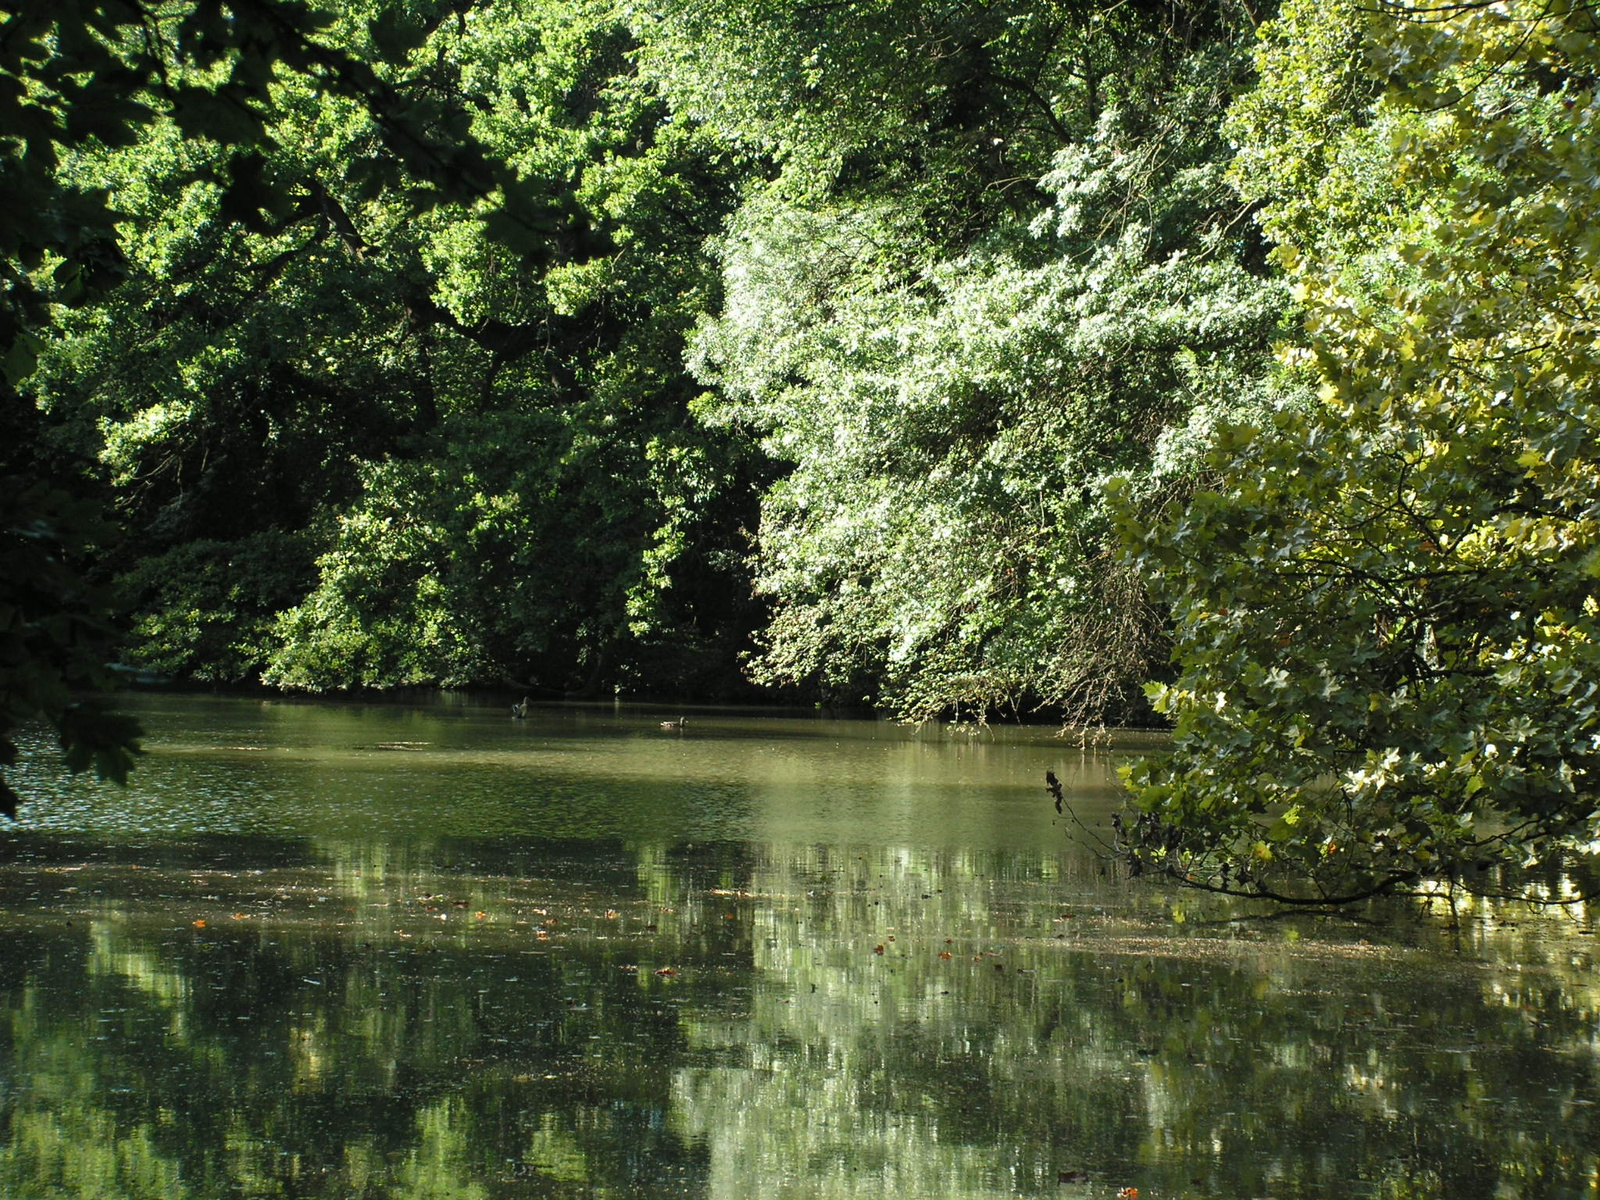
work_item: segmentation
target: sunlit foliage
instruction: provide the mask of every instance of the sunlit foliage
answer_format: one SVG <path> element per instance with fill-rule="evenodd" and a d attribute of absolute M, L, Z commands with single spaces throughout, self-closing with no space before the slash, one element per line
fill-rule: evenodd
<path fill-rule="evenodd" d="M 703 408 L 712 424 L 755 430 L 769 454 L 792 468 L 763 500 L 756 584 L 775 606 L 754 670 L 769 682 L 810 683 L 847 702 L 881 704 L 910 719 L 1050 709 L 1080 721 L 1136 713 L 1137 688 L 1164 647 L 1160 615 L 1116 552 L 1103 499 L 1107 479 L 1132 472 L 1142 505 L 1157 508 L 1186 492 L 1206 428 L 1221 416 L 1258 410 L 1273 370 L 1268 349 L 1288 300 L 1262 273 L 1254 231 L 1222 177 L 1229 153 L 1220 133 L 1221 114 L 1249 77 L 1243 20 L 1207 5 L 1099 15 L 1045 7 L 959 5 L 936 17 L 917 6 L 872 5 L 884 24 L 851 31 L 843 45 L 806 21 L 753 3 L 736 37 L 718 41 L 702 65 L 737 54 L 759 64 L 757 83 L 722 100 L 701 82 L 707 64 L 666 85 L 729 137 L 778 150 L 783 171 L 744 203 L 721 243 L 726 303 L 698 332 L 692 366 L 718 392 Z M 838 80 L 891 78 L 901 57 L 914 82 L 848 91 Z"/>
<path fill-rule="evenodd" d="M 1600 236 L 1592 219 L 1600 182 L 1600 125 L 1594 88 L 1600 53 L 1590 9 L 1515 3 L 1422 9 L 1293 3 L 1262 45 L 1262 88 L 1237 108 L 1232 125 L 1243 146 L 1235 168 L 1308 312 L 1309 348 L 1289 358 L 1321 387 L 1319 403 L 1220 433 L 1212 465 L 1226 483 L 1165 524 L 1129 530 L 1176 618 L 1178 681 L 1157 691 L 1156 706 L 1178 722 L 1175 753 L 1133 771 L 1147 817 L 1138 834 L 1145 856 L 1201 881 L 1272 892 L 1311 878 L 1310 899 L 1409 884 L 1421 875 L 1472 876 L 1484 865 L 1594 847 L 1600 749 L 1600 620 L 1595 379 Z"/>
<path fill-rule="evenodd" d="M 129 533 L 113 563 L 135 624 L 134 662 L 180 676 L 314 688 L 513 682 L 560 691 L 665 673 L 664 686 L 730 686 L 731 640 L 748 627 L 737 527 L 749 504 L 749 454 L 690 419 L 682 336 L 714 294 L 717 277 L 701 247 L 734 196 L 716 145 L 670 116 L 629 67 L 630 34 L 607 5 L 478 8 L 459 21 L 431 9 L 405 15 L 375 6 L 348 9 L 321 36 L 364 56 L 382 87 L 421 98 L 405 112 L 437 138 L 467 137 L 539 207 L 534 229 L 495 193 L 419 205 L 402 165 L 368 166 L 383 144 L 385 113 L 353 98 L 326 95 L 315 78 L 283 77 L 270 89 L 270 140 L 254 168 L 273 188 L 251 221 L 230 222 L 229 193 L 210 181 L 230 160 L 231 146 L 165 119 L 127 149 L 77 154 L 67 176 L 110 184 L 130 219 L 128 281 L 107 304 L 61 322 L 68 335 L 34 387 L 42 402 L 109 471 Z"/>

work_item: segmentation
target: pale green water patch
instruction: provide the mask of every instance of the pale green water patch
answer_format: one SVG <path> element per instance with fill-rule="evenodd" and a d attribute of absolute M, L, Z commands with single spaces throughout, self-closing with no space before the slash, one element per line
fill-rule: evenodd
<path fill-rule="evenodd" d="M 716 838 L 932 839 L 953 845 L 1004 843 L 1034 846 L 1051 836 L 1054 813 L 1038 803 L 1044 769 L 1055 768 L 1091 809 L 1111 803 L 1104 760 L 1088 758 L 1040 731 L 1024 742 L 924 733 L 880 723 L 695 716 L 683 733 L 662 731 L 658 714 L 536 708 L 528 721 L 510 721 L 498 707 L 416 709 L 381 705 L 317 705 L 276 701 L 141 697 L 136 708 L 150 733 L 149 750 L 130 790 L 107 803 L 105 790 L 88 783 L 62 784 L 44 764 L 20 779 L 49 798 L 22 813 L 26 827 L 122 836 L 242 833 L 323 833 L 335 836 L 502 835 Z M 206 719 L 197 725 L 192 714 L 203 703 Z"/>

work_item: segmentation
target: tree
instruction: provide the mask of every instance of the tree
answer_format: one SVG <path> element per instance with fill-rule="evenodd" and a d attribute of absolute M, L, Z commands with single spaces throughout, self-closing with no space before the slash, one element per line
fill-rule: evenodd
<path fill-rule="evenodd" d="M 1308 343 L 1287 357 L 1320 386 L 1317 402 L 1220 431 L 1211 464 L 1222 484 L 1167 522 L 1127 521 L 1129 544 L 1175 613 L 1177 681 L 1155 689 L 1155 705 L 1177 721 L 1173 753 L 1132 768 L 1141 813 L 1129 853 L 1203 886 L 1320 902 L 1415 886 L 1428 877 L 1473 880 L 1479 870 L 1600 849 L 1596 770 L 1600 770 L 1600 568 L 1595 329 L 1600 238 L 1587 220 L 1600 179 L 1596 90 L 1600 45 L 1589 8 L 1518 3 L 1420 8 L 1291 3 L 1260 49 L 1261 88 L 1235 109 L 1236 174 L 1306 306 Z"/>
<path fill-rule="evenodd" d="M 670 115 L 628 65 L 632 37 L 608 4 L 476 7 L 469 21 L 432 22 L 396 57 L 364 44 L 379 15 L 352 6 L 328 28 L 330 41 L 370 53 L 379 82 L 442 112 L 439 137 L 463 127 L 494 161 L 513 164 L 521 185 L 546 197 L 555 222 L 535 254 L 511 253 L 490 202 L 454 197 L 420 212 L 403 191 L 372 185 L 362 165 L 382 148 L 380 120 L 367 104 L 324 95 L 312 80 L 282 80 L 261 171 L 282 193 L 272 216 L 247 229 L 220 220 L 224 195 L 194 178 L 208 153 L 163 123 L 127 150 L 79 155 L 71 167 L 83 177 L 113 179 L 139 230 L 126 283 L 110 301 L 70 321 L 36 388 L 47 407 L 86 428 L 82 442 L 110 468 L 129 535 L 114 566 L 135 623 L 134 661 L 182 676 L 315 689 L 536 681 L 553 692 L 613 685 L 726 688 L 718 673 L 751 621 L 742 571 L 731 549 L 760 461 L 732 437 L 699 429 L 686 411 L 692 390 L 681 369 L 684 334 L 718 282 L 702 247 L 734 197 L 721 147 Z"/>
<path fill-rule="evenodd" d="M 765 494 L 756 554 L 757 586 L 774 607 L 754 668 L 759 680 L 813 686 L 832 699 L 881 705 L 907 719 L 1048 707 L 1068 719 L 1093 721 L 1137 712 L 1138 686 L 1163 648 L 1161 623 L 1136 573 L 1119 563 L 1102 491 L 1119 472 L 1138 476 L 1139 504 L 1157 509 L 1187 491 L 1204 429 L 1225 413 L 1262 404 L 1286 293 L 1263 276 L 1257 243 L 1222 175 L 1228 156 L 1220 116 L 1249 77 L 1243 16 L 1206 4 L 1098 13 L 1049 4 L 902 5 L 886 1 L 821 10 L 753 3 L 721 38 L 683 14 L 673 17 L 705 51 L 679 75 L 686 49 L 666 60 L 666 91 L 731 138 L 775 154 L 780 168 L 767 186 L 752 189 L 721 243 L 726 302 L 695 339 L 693 369 L 718 391 L 702 408 L 711 423 L 752 430 L 790 471 Z"/>
<path fill-rule="evenodd" d="M 19 721 L 42 715 L 56 728 L 70 766 L 121 779 L 137 749 L 135 725 L 81 700 L 80 691 L 105 686 L 114 639 L 104 598 L 85 580 L 85 560 L 106 547 L 112 528 L 101 516 L 104 498 L 81 451 L 19 393 L 54 334 L 56 314 L 106 295 L 129 269 L 121 214 L 103 185 L 62 172 L 65 159 L 89 151 L 129 148 L 160 122 L 219 149 L 195 169 L 195 181 L 216 188 L 218 223 L 269 227 L 292 199 L 265 171 L 278 82 L 296 76 L 369 112 L 376 128 L 372 153 L 352 168 L 367 187 L 406 186 L 419 210 L 446 199 L 483 204 L 482 219 L 518 248 L 535 253 L 552 226 L 548 198 L 526 186 L 514 170 L 485 154 L 458 114 L 445 113 L 428 98 L 403 95 L 363 58 L 320 40 L 328 20 L 294 0 L 208 0 L 158 5 L 139 0 L 63 0 L 49 5 L 6 3 L 0 12 L 0 274 L 6 284 L 0 304 L 0 426 L 6 434 L 4 526 L 0 528 L 0 767 L 15 760 L 11 731 Z M 396 9 L 375 11 L 376 40 L 400 50 L 452 11 L 441 6 L 419 17 Z M 13 812 L 17 797 L 0 785 L 0 812 Z"/>

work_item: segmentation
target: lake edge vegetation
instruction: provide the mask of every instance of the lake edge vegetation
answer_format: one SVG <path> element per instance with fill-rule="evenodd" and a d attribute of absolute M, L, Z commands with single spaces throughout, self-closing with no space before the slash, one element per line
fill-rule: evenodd
<path fill-rule="evenodd" d="M 1321 904 L 1597 847 L 1595 323 L 1595 31 L 1590 9 L 1556 2 L 1414 7 L 1203 0 L 1163 6 L 1000 0 L 683 4 L 361 0 L 321 10 L 283 0 L 65 0 L 50 10 L 0 4 L 0 137 L 5 138 L 4 529 L 0 559 L 0 767 L 16 722 L 43 714 L 59 731 L 69 767 L 125 777 L 138 731 L 91 698 L 123 668 L 198 683 L 312 690 L 488 685 L 545 695 L 778 696 L 931 719 L 1170 720 L 1174 747 L 1135 766 L 1119 854 L 1194 886 Z"/>

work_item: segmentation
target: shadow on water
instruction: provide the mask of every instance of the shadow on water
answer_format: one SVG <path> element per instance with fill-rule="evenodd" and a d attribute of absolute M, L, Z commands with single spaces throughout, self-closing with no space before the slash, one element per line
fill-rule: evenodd
<path fill-rule="evenodd" d="M 1367 908 L 1361 922 L 1270 916 L 1119 880 L 1068 843 L 1038 782 L 1048 762 L 1090 810 L 1111 794 L 1105 764 L 1041 741 L 983 747 L 873 736 L 760 739 L 758 721 L 726 737 L 655 738 L 640 719 L 589 736 L 563 717 L 512 732 L 485 713 L 358 712 L 162 698 L 148 717 L 153 755 L 128 795 L 69 784 L 39 798 L 0 842 L 0 1194 L 17 1197 L 835 1197 L 1110 1196 L 1134 1186 L 1142 1197 L 1577 1197 L 1594 1189 L 1597 997 L 1591 926 L 1486 903 L 1462 912 L 1456 936 L 1415 907 Z"/>

